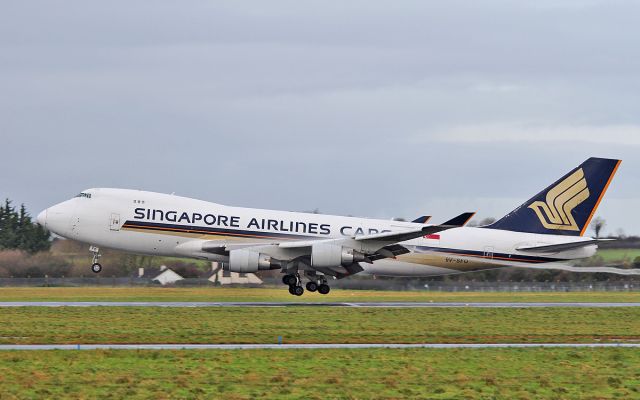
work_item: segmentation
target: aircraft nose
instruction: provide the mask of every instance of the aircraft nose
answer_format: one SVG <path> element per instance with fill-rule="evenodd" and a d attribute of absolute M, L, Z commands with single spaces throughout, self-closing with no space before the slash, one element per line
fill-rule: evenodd
<path fill-rule="evenodd" d="M 47 209 L 45 209 L 38 214 L 36 218 L 37 223 L 43 227 L 47 228 L 46 227 L 47 213 Z"/>

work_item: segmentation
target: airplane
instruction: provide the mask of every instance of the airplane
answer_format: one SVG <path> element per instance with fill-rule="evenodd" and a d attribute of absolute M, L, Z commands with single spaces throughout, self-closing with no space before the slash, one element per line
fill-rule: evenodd
<path fill-rule="evenodd" d="M 497 222 L 481 227 L 465 227 L 475 213 L 465 213 L 439 225 L 427 224 L 429 217 L 425 216 L 409 222 L 234 207 L 173 195 L 138 190 L 99 188 L 85 190 L 73 198 L 46 209 L 37 216 L 38 223 L 57 235 L 89 244 L 93 259 L 91 270 L 96 273 L 101 272 L 100 247 L 145 255 L 183 257 L 221 262 L 225 271 L 251 273 L 263 270 L 280 270 L 291 294 L 299 296 L 304 293 L 303 280 L 307 291 L 328 294 L 330 290 L 328 278 L 339 279 L 360 273 L 383 276 L 420 277 L 443 275 L 509 267 L 560 268 L 569 261 L 593 256 L 601 239 L 585 237 L 585 233 L 621 162 L 615 159 L 590 158 Z"/>

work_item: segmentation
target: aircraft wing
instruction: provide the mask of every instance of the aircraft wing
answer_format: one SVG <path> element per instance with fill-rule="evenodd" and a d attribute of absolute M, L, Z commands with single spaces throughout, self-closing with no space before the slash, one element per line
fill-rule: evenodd
<path fill-rule="evenodd" d="M 476 213 L 464 213 L 440 225 L 430 225 L 403 231 L 387 232 L 365 235 L 354 236 L 349 238 L 325 239 L 299 241 L 283 242 L 278 245 L 281 248 L 294 248 L 309 247 L 321 241 L 340 243 L 356 242 L 359 244 L 354 247 L 362 247 L 364 243 L 366 248 L 370 242 L 374 247 L 382 243 L 393 244 L 433 234 L 446 230 L 463 226 Z"/>
<path fill-rule="evenodd" d="M 462 226 L 472 217 L 474 213 L 464 213 L 440 225 L 426 225 L 407 230 L 339 238 L 275 242 L 271 243 L 231 243 L 221 240 L 193 241 L 179 246 L 183 251 L 193 254 L 215 254 L 229 257 L 234 250 L 247 250 L 268 256 L 285 270 L 293 263 L 301 263 L 308 268 L 314 269 L 322 273 L 340 278 L 355 274 L 363 270 L 359 262 L 373 263 L 373 261 L 386 258 L 394 258 L 402 254 L 409 253 L 408 249 L 399 243 L 454 228 Z M 314 247 L 324 245 L 347 249 L 355 254 L 351 264 L 326 267 L 320 267 L 314 266 L 311 257 Z"/>
<path fill-rule="evenodd" d="M 571 250 L 597 244 L 601 242 L 613 240 L 611 239 L 592 239 L 588 240 L 548 245 L 525 247 L 520 247 L 516 249 L 519 251 L 535 253 L 552 253 Z"/>

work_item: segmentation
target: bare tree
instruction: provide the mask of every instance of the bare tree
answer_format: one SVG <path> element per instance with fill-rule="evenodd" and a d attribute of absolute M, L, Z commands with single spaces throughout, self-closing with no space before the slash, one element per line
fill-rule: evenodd
<path fill-rule="evenodd" d="M 484 226 L 494 224 L 492 223 L 496 222 L 496 219 L 492 217 L 488 217 L 483 219 L 479 222 L 479 226 Z"/>
<path fill-rule="evenodd" d="M 492 217 L 487 217 L 480 220 L 475 219 L 475 218 L 466 225 L 468 227 L 480 227 L 490 225 L 497 221 L 496 220 L 496 219 Z"/>
<path fill-rule="evenodd" d="M 596 217 L 592 222 L 590 226 L 590 227 L 595 233 L 595 238 L 599 238 L 603 228 L 606 226 L 606 222 L 603 218 L 599 217 Z"/>

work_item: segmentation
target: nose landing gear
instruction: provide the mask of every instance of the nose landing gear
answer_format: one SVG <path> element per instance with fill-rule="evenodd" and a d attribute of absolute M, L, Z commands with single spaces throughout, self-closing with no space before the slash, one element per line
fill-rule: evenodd
<path fill-rule="evenodd" d="M 102 271 L 102 265 L 98 262 L 101 256 L 100 251 L 99 253 L 99 248 L 95 246 L 90 246 L 90 251 L 93 255 L 91 268 L 92 272 L 96 273 L 96 274 Z"/>

